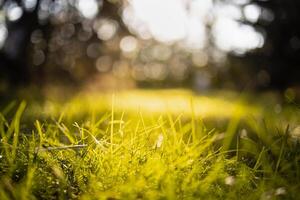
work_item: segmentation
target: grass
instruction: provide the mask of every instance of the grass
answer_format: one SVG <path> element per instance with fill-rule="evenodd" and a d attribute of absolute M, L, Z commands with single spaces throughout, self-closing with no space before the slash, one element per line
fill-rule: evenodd
<path fill-rule="evenodd" d="M 238 96 L 234 94 L 220 94 L 201 96 L 182 90 L 170 90 L 168 91 L 134 91 L 112 94 L 82 94 L 65 102 L 49 99 L 42 104 L 34 101 L 17 103 L 13 102 L 3 108 L 0 117 L 0 131 L 1 135 L 0 152 L 0 199 L 143 199 L 297 199 L 300 188 L 300 151 L 299 109 L 293 106 L 284 106 L 278 115 L 273 109 L 277 102 L 252 101 L 252 96 Z"/>

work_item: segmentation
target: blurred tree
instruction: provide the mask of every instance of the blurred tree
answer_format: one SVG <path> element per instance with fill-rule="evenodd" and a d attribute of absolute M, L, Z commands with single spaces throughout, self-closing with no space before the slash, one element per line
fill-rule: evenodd
<path fill-rule="evenodd" d="M 37 10 L 37 6 L 29 12 L 24 12 L 20 18 L 15 21 L 14 16 L 9 16 L 14 18 L 9 20 L 7 14 L 10 12 L 17 12 L 12 10 L 19 8 L 20 1 L 13 2 L 9 1 L 3 1 L 1 3 L 2 17 L 6 18 L 1 23 L 6 25 L 3 28 L 7 35 L 4 42 L 0 56 L 1 73 L 3 77 L 1 78 L 7 78 L 11 84 L 24 84 L 30 79 L 29 74 L 27 60 L 27 52 L 30 42 L 30 37 L 32 32 L 40 26 L 38 22 Z M 3 12 L 6 14 L 3 17 Z M 11 15 L 15 13 L 11 13 Z"/>
<path fill-rule="evenodd" d="M 252 62 L 252 64 L 257 66 L 260 70 L 257 74 L 258 85 L 272 87 L 270 88 L 284 89 L 289 86 L 299 84 L 300 78 L 300 8 L 300 0 L 249 0 L 241 6 L 244 16 L 242 23 L 244 23 L 252 26 L 264 36 L 264 43 L 263 47 L 254 51 L 250 52 L 243 56 L 244 60 Z M 232 3 L 237 3 L 241 1 L 231 0 Z M 256 12 L 260 15 L 255 19 Z"/>
<path fill-rule="evenodd" d="M 142 85 L 153 85 L 161 87 L 165 84 L 169 87 L 196 84 L 195 88 L 206 89 L 213 87 L 224 87 L 228 85 L 233 88 L 241 86 L 241 82 L 251 82 L 252 77 L 256 76 L 256 82 L 255 87 L 259 86 L 283 89 L 293 84 L 299 83 L 300 47 L 300 35 L 299 18 L 300 2 L 296 0 L 217 0 L 214 2 L 233 3 L 240 7 L 243 12 L 243 17 L 238 19 L 242 23 L 252 26 L 264 36 L 264 45 L 260 48 L 240 54 L 236 52 L 229 53 L 228 62 L 223 59 L 228 51 L 222 52 L 215 44 L 215 36 L 213 32 L 214 20 L 212 11 L 207 18 L 209 22 L 205 22 L 207 38 L 206 44 L 204 49 L 191 52 L 177 44 L 164 44 L 152 39 L 142 39 L 138 35 L 132 36 L 124 22 L 120 10 L 130 2 L 118 0 L 0 0 L 0 91 L 3 80 L 7 80 L 12 85 L 23 85 L 27 83 L 42 85 L 47 82 L 61 81 L 75 83 L 81 83 L 96 74 L 103 74 L 110 73 L 119 77 L 132 78 Z"/>
<path fill-rule="evenodd" d="M 121 1 L 103 0 L 5 0 L 0 2 L 0 43 L 2 46 L 0 53 L 0 81 L 6 80 L 11 85 L 21 85 L 34 82 L 40 84 L 44 82 L 46 78 L 51 76 L 51 72 L 57 79 L 66 80 L 81 79 L 88 70 L 92 71 L 97 69 L 88 66 L 83 69 L 82 65 L 93 62 L 98 55 L 103 53 L 102 48 L 106 48 L 103 43 L 119 31 L 124 33 L 128 32 L 120 17 L 119 12 Z"/>

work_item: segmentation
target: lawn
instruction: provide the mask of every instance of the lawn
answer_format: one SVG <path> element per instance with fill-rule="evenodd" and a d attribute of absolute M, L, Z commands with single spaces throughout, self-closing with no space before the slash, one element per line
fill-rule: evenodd
<path fill-rule="evenodd" d="M 0 200 L 13 199 L 113 199 L 297 199 L 300 188 L 300 130 L 299 107 L 289 100 L 281 100 L 272 94 L 239 94 L 232 92 L 218 92 L 203 94 L 198 94 L 185 90 L 134 90 L 114 93 L 81 93 L 67 100 L 62 101 L 54 97 L 48 97 L 43 101 L 30 100 L 24 101 L 12 101 L 2 107 L 0 118 L 1 141 L 0 146 Z"/>

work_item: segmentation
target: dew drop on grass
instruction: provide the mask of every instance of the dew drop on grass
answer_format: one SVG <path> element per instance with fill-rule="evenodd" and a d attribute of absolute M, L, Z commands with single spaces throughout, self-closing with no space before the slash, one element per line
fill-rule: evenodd
<path fill-rule="evenodd" d="M 157 139 L 156 143 L 156 147 L 159 148 L 160 148 L 163 142 L 164 136 L 161 134 L 160 134 Z"/>
<path fill-rule="evenodd" d="M 248 134 L 246 129 L 242 129 L 240 133 L 240 138 L 247 138 Z"/>
<path fill-rule="evenodd" d="M 290 133 L 291 137 L 296 140 L 299 140 L 300 138 L 300 126 L 297 126 L 297 127 L 293 129 Z"/>
<path fill-rule="evenodd" d="M 186 162 L 188 162 L 188 165 L 191 165 L 195 162 L 194 161 L 193 159 L 190 159 Z"/>
<path fill-rule="evenodd" d="M 235 177 L 233 176 L 229 176 L 225 178 L 225 184 L 230 186 L 234 185 L 235 181 Z"/>
<path fill-rule="evenodd" d="M 221 133 L 217 135 L 216 140 L 223 140 L 225 136 L 225 133 Z"/>
<path fill-rule="evenodd" d="M 286 189 L 283 187 L 279 187 L 281 188 L 277 188 L 275 192 L 275 196 L 276 194 L 277 196 L 286 194 Z"/>
<path fill-rule="evenodd" d="M 122 138 L 123 138 L 124 134 L 125 133 L 121 130 L 119 130 L 119 133 Z"/>

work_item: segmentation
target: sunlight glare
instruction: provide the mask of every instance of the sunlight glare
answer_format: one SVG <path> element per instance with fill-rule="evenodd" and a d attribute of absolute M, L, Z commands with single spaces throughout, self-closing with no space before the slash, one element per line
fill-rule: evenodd
<path fill-rule="evenodd" d="M 135 51 L 137 49 L 138 43 L 137 39 L 135 37 L 131 36 L 126 36 L 122 38 L 120 42 L 120 49 L 124 52 L 126 53 Z"/>
<path fill-rule="evenodd" d="M 164 42 L 170 42 L 176 40 L 183 39 L 186 35 L 186 11 L 185 13 L 183 2 L 179 0 L 163 0 L 165 1 L 157 0 L 146 1 L 140 0 L 131 0 L 130 5 L 133 9 L 134 15 L 143 22 L 147 24 L 147 28 L 148 28 L 152 36 L 159 41 Z"/>
<path fill-rule="evenodd" d="M 260 7 L 256 5 L 251 4 L 246 6 L 245 6 L 243 10 L 245 17 L 248 21 L 255 23 L 258 20 L 261 13 L 261 9 Z"/>
<path fill-rule="evenodd" d="M 7 37 L 8 33 L 6 26 L 4 24 L 0 24 L 0 48 L 2 48 L 4 44 Z"/>
<path fill-rule="evenodd" d="M 221 50 L 228 51 L 234 51 L 235 53 L 242 54 L 246 52 L 248 50 L 253 49 L 258 47 L 262 47 L 263 43 L 264 43 L 264 39 L 262 35 L 254 30 L 251 26 L 243 25 L 234 20 L 227 18 L 219 18 L 216 22 L 213 27 L 213 33 L 215 37 L 215 41 L 217 45 Z"/>
<path fill-rule="evenodd" d="M 31 11 L 35 8 L 37 4 L 37 0 L 23 0 L 23 4 L 25 8 L 27 11 Z"/>
<path fill-rule="evenodd" d="M 77 7 L 80 12 L 84 17 L 88 19 L 92 19 L 98 14 L 99 10 L 98 5 L 99 7 L 99 2 L 95 0 L 78 0 L 77 5 Z"/>
<path fill-rule="evenodd" d="M 264 43 L 264 39 L 262 35 L 249 26 L 245 25 L 241 25 L 238 21 L 242 19 L 244 10 L 245 17 L 253 21 L 258 19 L 260 12 L 257 8 L 252 5 L 246 6 L 245 10 L 240 9 L 239 6 L 220 3 L 215 5 L 211 0 L 196 0 L 192 1 L 176 0 L 129 0 L 129 4 L 123 9 L 122 17 L 124 22 L 132 33 L 143 39 L 147 39 L 152 38 L 160 42 L 169 43 L 180 42 L 181 47 L 188 49 L 203 49 L 208 45 L 207 30 L 207 24 L 212 23 L 212 29 L 215 43 L 222 51 L 233 51 L 238 54 L 242 54 L 249 50 L 261 47 Z"/>
<path fill-rule="evenodd" d="M 23 12 L 22 8 L 16 4 L 12 3 L 8 8 L 7 12 L 7 16 L 10 21 L 15 21 L 17 20 L 22 16 Z"/>

